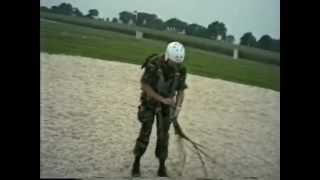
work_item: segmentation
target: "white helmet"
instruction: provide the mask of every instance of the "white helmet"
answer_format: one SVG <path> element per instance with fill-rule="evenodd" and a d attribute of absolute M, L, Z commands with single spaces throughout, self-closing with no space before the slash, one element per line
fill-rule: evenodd
<path fill-rule="evenodd" d="M 165 53 L 165 61 L 167 61 L 169 59 L 174 62 L 178 63 L 182 63 L 184 59 L 185 55 L 185 51 L 184 47 L 181 43 L 177 42 L 172 42 L 168 44 Z"/>

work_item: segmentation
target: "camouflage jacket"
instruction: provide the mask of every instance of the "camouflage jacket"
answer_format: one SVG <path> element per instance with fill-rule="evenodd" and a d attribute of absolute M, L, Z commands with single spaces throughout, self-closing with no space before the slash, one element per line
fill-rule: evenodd
<path fill-rule="evenodd" d="M 181 65 L 178 70 L 176 70 L 165 63 L 162 59 L 163 59 L 163 55 L 158 55 L 153 57 L 141 67 L 146 69 L 145 70 L 141 78 L 141 82 L 145 83 L 149 85 L 153 88 L 153 90 L 159 94 L 164 97 L 171 97 L 175 95 L 177 91 L 183 90 L 187 88 L 188 87 L 186 83 L 186 76 L 187 72 L 185 66 Z M 147 101 L 153 104 L 156 103 L 152 98 L 148 97 L 146 93 L 142 90 L 141 99 L 140 99 L 142 102 Z M 159 72 L 162 72 L 162 74 L 164 81 L 160 80 L 161 78 Z M 176 74 L 177 76 L 178 74 L 177 80 L 178 81 L 174 83 Z M 160 87 L 159 85 L 159 81 L 160 81 Z"/>

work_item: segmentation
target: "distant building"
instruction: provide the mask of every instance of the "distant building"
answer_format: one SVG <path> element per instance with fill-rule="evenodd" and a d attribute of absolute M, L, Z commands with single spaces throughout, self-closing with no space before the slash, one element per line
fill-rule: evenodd
<path fill-rule="evenodd" d="M 130 19 L 128 23 L 128 25 L 133 25 L 134 23 L 132 19 Z"/>
<path fill-rule="evenodd" d="M 143 22 L 143 25 L 146 25 L 147 23 L 147 21 L 145 19 Z"/>
<path fill-rule="evenodd" d="M 176 32 L 176 29 L 173 27 L 166 27 L 166 30 L 172 32 Z"/>
<path fill-rule="evenodd" d="M 177 28 L 173 27 L 166 27 L 166 31 L 179 33 L 180 34 L 186 34 L 186 32 L 184 28 L 182 31 L 179 31 Z"/>
<path fill-rule="evenodd" d="M 184 28 L 182 31 L 178 32 L 180 34 L 186 34 L 186 32 Z"/>

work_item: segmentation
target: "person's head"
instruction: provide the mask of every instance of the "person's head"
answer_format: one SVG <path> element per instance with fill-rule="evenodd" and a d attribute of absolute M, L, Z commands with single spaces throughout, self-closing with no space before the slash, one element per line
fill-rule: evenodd
<path fill-rule="evenodd" d="M 170 42 L 167 46 L 164 56 L 164 60 L 172 67 L 176 68 L 180 66 L 183 62 L 185 57 L 185 51 L 184 47 L 181 43 L 177 42 Z"/>

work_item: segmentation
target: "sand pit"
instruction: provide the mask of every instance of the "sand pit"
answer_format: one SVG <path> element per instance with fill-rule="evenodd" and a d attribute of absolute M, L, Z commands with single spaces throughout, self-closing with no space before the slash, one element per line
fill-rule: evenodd
<path fill-rule="evenodd" d="M 139 81 L 142 71 L 139 66 L 122 63 L 75 56 L 41 54 L 41 140 L 40 169 L 42 178 L 97 178 L 114 179 L 129 178 L 133 156 L 133 147 L 138 134 L 140 125 L 136 118 L 137 107 L 139 102 L 140 87 Z M 234 83 L 216 79 L 211 79 L 189 74 L 187 80 L 189 87 L 186 91 L 185 103 L 179 118 L 179 122 L 186 133 L 196 141 L 207 146 L 210 150 L 210 155 L 215 158 L 216 164 L 207 162 L 209 177 L 213 179 L 258 179 L 273 180 L 280 179 L 280 93 L 271 90 Z M 169 157 L 167 162 L 168 172 L 172 179 L 190 179 L 203 176 L 201 165 L 195 153 L 187 149 L 187 161 L 182 177 L 178 176 L 180 170 L 180 161 L 176 139 L 171 127 L 170 132 Z M 141 162 L 141 169 L 142 177 L 151 179 L 156 177 L 158 162 L 154 155 L 156 134 L 154 125 L 149 146 Z"/>

